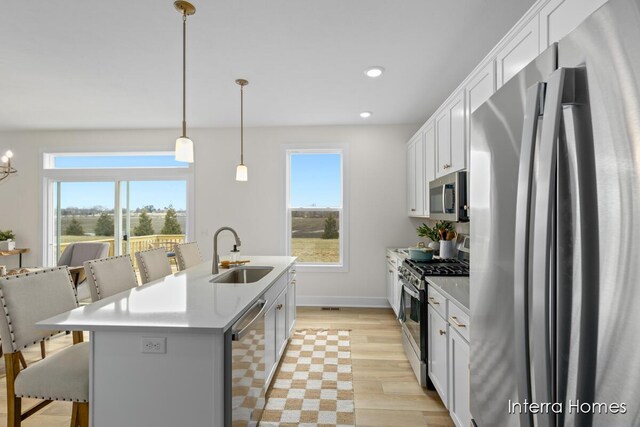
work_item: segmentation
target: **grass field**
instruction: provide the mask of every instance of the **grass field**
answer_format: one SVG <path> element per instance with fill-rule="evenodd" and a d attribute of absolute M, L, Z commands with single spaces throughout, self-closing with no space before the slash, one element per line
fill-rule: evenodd
<path fill-rule="evenodd" d="M 305 238 L 292 238 L 292 255 L 298 257 L 298 262 L 331 263 L 336 263 L 340 261 L 339 244 L 339 239 Z"/>

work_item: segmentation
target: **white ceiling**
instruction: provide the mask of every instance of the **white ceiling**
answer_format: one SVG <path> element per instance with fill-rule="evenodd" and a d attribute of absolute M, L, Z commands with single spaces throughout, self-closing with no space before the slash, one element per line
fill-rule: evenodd
<path fill-rule="evenodd" d="M 245 122 L 246 126 L 422 123 L 515 23 L 532 4 L 534 0 L 194 0 L 198 12 L 188 20 L 187 120 L 190 127 L 238 126 L 239 118 L 239 88 L 233 81 L 241 76 L 251 82 L 245 90 Z M 181 128 L 181 18 L 169 0 L 102 1 L 98 0 L 22 0 L 11 8 L 4 2 L 0 16 L 0 129 L 110 129 Z M 382 65 L 387 71 L 380 79 L 365 78 L 362 70 L 372 65 Z M 372 118 L 363 121 L 358 114 L 366 109 L 373 112 Z"/>

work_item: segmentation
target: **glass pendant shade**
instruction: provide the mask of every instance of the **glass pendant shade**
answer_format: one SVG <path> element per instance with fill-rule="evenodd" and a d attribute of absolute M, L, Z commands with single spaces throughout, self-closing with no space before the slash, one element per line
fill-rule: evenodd
<path fill-rule="evenodd" d="M 194 161 L 194 153 L 193 142 L 189 138 L 185 137 L 181 137 L 176 140 L 175 151 L 175 160 L 184 162 L 193 163 Z"/>
<path fill-rule="evenodd" d="M 237 166 L 236 173 L 236 181 L 248 181 L 248 169 L 246 165 L 242 164 L 241 164 Z"/>

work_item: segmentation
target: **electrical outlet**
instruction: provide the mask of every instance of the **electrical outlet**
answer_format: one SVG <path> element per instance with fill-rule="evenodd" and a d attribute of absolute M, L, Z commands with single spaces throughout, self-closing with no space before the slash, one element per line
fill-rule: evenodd
<path fill-rule="evenodd" d="M 151 353 L 162 354 L 166 353 L 166 337 L 142 337 L 141 340 L 141 353 Z"/>

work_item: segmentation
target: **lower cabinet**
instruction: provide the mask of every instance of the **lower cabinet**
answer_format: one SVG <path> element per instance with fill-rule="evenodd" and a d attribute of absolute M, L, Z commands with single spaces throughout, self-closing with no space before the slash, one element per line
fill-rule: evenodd
<path fill-rule="evenodd" d="M 449 384 L 451 385 L 449 395 L 449 407 L 450 415 L 457 427 L 468 427 L 471 421 L 470 412 L 470 383 L 469 360 L 469 343 L 452 326 L 449 330 Z"/>
<path fill-rule="evenodd" d="M 296 314 L 295 275 L 295 266 L 293 266 L 288 273 L 281 277 L 265 294 L 265 298 L 267 301 L 267 310 L 265 313 L 265 367 L 267 386 L 269 386 L 277 367 L 279 361 L 282 356 L 294 325 Z"/>
<path fill-rule="evenodd" d="M 427 372 L 456 426 L 461 427 L 469 427 L 471 422 L 470 407 L 470 373 L 469 369 L 470 359 L 469 344 L 468 340 L 470 323 L 469 315 L 456 304 L 442 294 L 432 286 L 429 286 L 428 325 L 428 351 Z"/>
<path fill-rule="evenodd" d="M 276 314 L 275 305 L 271 305 L 271 307 L 265 314 L 265 367 L 266 383 L 269 384 L 275 371 L 277 365 L 276 360 Z"/>
<path fill-rule="evenodd" d="M 287 338 L 291 337 L 295 325 L 296 315 L 296 284 L 295 273 L 290 280 L 287 287 L 286 300 L 286 308 Z"/>
<path fill-rule="evenodd" d="M 275 303 L 276 323 L 276 335 L 275 337 L 277 353 L 278 360 L 282 355 L 286 346 L 288 337 L 288 331 L 286 319 L 286 297 L 287 291 L 286 289 L 281 292 Z"/>
<path fill-rule="evenodd" d="M 448 330 L 448 323 L 429 304 L 428 309 L 428 356 L 427 371 L 429 376 L 440 396 L 445 406 L 449 409 L 448 394 L 448 342 L 447 338 Z"/>
<path fill-rule="evenodd" d="M 386 291 L 387 299 L 397 317 L 400 308 L 400 298 L 402 285 L 398 271 L 398 267 L 403 263 L 403 259 L 395 254 L 393 250 L 388 249 L 386 257 L 387 260 L 386 265 Z"/>

